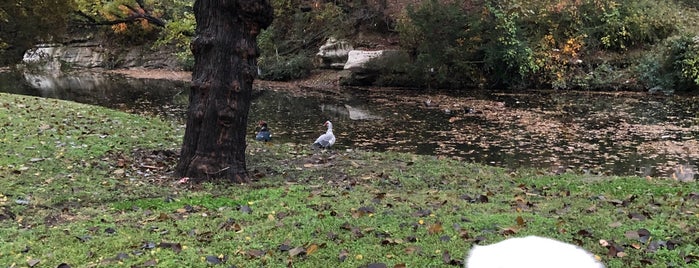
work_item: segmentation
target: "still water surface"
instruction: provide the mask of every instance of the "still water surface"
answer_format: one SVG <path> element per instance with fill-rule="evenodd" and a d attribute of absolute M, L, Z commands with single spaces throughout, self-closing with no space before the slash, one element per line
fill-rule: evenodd
<path fill-rule="evenodd" d="M 310 94 L 255 88 L 248 130 L 253 134 L 255 121 L 264 120 L 268 122 L 273 133 L 273 142 L 310 143 L 325 130 L 321 124 L 326 120 L 332 120 L 338 141 L 335 148 L 339 150 L 350 149 L 408 152 L 454 158 L 509 168 L 530 167 L 545 168 L 556 172 L 571 171 L 579 173 L 654 176 L 672 176 L 681 165 L 685 173 L 693 169 L 699 159 L 699 96 L 664 96 L 639 93 L 608 92 L 604 93 L 551 91 L 513 92 L 472 92 L 447 93 L 400 90 L 346 88 L 339 91 L 314 92 Z M 33 75 L 14 72 L 0 72 L 0 92 L 61 99 L 103 106 L 128 112 L 161 117 L 183 123 L 187 104 L 189 83 L 180 81 L 127 78 L 117 74 L 87 73 L 67 75 Z"/>

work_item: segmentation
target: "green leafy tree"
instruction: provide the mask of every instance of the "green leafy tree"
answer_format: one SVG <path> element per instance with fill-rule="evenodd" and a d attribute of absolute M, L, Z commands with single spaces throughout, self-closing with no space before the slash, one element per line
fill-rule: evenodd
<path fill-rule="evenodd" d="M 193 6 L 194 0 L 170 0 L 171 4 L 168 9 L 163 18 L 168 22 L 155 44 L 157 47 L 174 46 L 176 55 L 185 69 L 191 69 L 194 64 L 194 59 L 190 49 L 190 44 L 195 33 L 196 22 L 193 10 Z"/>
<path fill-rule="evenodd" d="M 400 34 L 401 46 L 410 53 L 414 61 L 405 66 L 396 66 L 396 69 L 403 69 L 406 74 L 413 77 L 418 86 L 461 87 L 472 85 L 479 81 L 476 70 L 481 62 L 482 56 L 478 48 L 479 40 L 477 29 L 479 23 L 472 18 L 480 18 L 469 16 L 459 4 L 455 2 L 443 3 L 436 0 L 429 0 L 424 2 L 419 6 L 409 6 L 405 17 L 400 19 L 397 27 Z"/>
<path fill-rule="evenodd" d="M 490 11 L 483 24 L 488 28 L 483 28 L 483 35 L 485 38 L 482 48 L 484 51 L 484 66 L 492 86 L 520 87 L 526 84 L 529 75 L 538 70 L 534 60 L 534 53 L 527 42 L 527 38 L 524 38 L 524 33 L 520 31 L 519 26 L 521 23 L 518 13 L 508 12 L 496 7 L 491 7 L 486 10 Z"/>
<path fill-rule="evenodd" d="M 699 36 L 689 35 L 685 34 L 677 39 L 671 41 L 666 59 L 665 68 L 669 73 L 673 79 L 674 83 L 674 89 L 684 91 L 695 90 L 699 88 Z"/>
<path fill-rule="evenodd" d="M 38 42 L 49 42 L 66 31 L 66 26 L 70 15 L 73 9 L 73 2 L 62 0 L 27 0 L 19 2 L 13 1 L 4 1 L 0 2 L 0 65 L 5 65 L 19 62 L 24 52 Z"/>

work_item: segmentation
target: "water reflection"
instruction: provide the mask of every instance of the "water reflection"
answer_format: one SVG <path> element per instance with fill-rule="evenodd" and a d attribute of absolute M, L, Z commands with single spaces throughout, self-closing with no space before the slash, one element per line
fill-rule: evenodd
<path fill-rule="evenodd" d="M 327 120 L 333 121 L 335 134 L 338 138 L 335 148 L 341 150 L 352 148 L 365 150 L 410 152 L 456 158 L 493 165 L 514 168 L 531 166 L 547 168 L 555 172 L 571 171 L 584 173 L 653 176 L 671 176 L 681 167 L 695 168 L 699 154 L 699 98 L 695 96 L 658 96 L 641 94 L 541 91 L 523 93 L 491 92 L 430 93 L 429 97 L 421 92 L 411 91 L 373 90 L 346 88 L 341 93 L 301 94 L 258 88 L 254 91 L 249 120 L 249 132 L 253 135 L 256 121 L 267 120 L 275 143 L 289 142 L 309 144 L 326 129 L 321 124 Z M 150 79 L 128 79 L 123 76 L 85 73 L 70 75 L 30 75 L 7 72 L 0 74 L 0 91 L 12 93 L 63 99 L 108 107 L 134 113 L 160 116 L 183 123 L 187 104 L 188 82 Z"/>
<path fill-rule="evenodd" d="M 173 119 L 182 118 L 183 110 L 186 106 L 188 100 L 186 95 L 188 88 L 188 83 L 180 81 L 149 79 L 129 79 L 120 75 L 92 72 L 85 72 L 66 74 L 58 72 L 40 73 L 34 73 L 0 72 L 0 92 L 59 99 L 73 101 L 81 103 L 97 105 L 143 115 L 157 115 Z"/>

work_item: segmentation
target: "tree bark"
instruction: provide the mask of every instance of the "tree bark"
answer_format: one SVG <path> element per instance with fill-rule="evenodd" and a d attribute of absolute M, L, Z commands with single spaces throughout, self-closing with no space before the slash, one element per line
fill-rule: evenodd
<path fill-rule="evenodd" d="M 253 81 L 257 73 L 256 61 L 259 54 L 256 39 L 260 31 L 271 24 L 273 17 L 273 9 L 268 0 L 196 0 L 194 7 L 196 22 L 196 36 L 190 45 L 195 61 L 190 92 L 186 128 L 180 158 L 176 170 L 179 176 L 202 180 L 222 179 L 241 183 L 250 181 L 246 168 L 245 154 L 246 144 L 246 131 Z"/>

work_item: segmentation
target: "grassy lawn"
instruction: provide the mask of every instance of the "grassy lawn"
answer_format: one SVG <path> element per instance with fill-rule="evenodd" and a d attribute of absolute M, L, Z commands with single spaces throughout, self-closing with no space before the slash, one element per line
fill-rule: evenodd
<path fill-rule="evenodd" d="M 473 243 L 491 244 L 512 236 L 539 235 L 577 244 L 597 255 L 609 267 L 699 267 L 699 188 L 696 183 L 682 183 L 663 178 L 605 177 L 568 174 L 554 175 L 535 170 L 512 171 L 433 157 L 407 154 L 333 150 L 314 152 L 305 144 L 262 144 L 249 140 L 248 169 L 258 180 L 248 185 L 182 184 L 172 174 L 183 129 L 172 123 L 69 102 L 14 95 L 0 94 L 0 143 L 5 152 L 0 158 L 0 267 L 10 267 L 116 267 L 385 267 L 463 267 L 463 258 Z"/>

